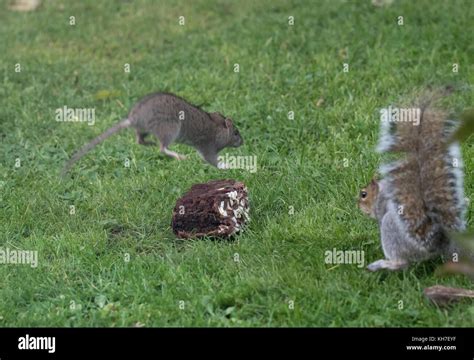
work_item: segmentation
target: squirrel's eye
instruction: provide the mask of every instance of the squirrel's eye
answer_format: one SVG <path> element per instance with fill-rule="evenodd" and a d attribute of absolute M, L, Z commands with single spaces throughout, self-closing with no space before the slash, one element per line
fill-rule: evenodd
<path fill-rule="evenodd" d="M 361 191 L 360 193 L 360 197 L 363 199 L 367 197 L 367 192 L 365 191 Z"/>

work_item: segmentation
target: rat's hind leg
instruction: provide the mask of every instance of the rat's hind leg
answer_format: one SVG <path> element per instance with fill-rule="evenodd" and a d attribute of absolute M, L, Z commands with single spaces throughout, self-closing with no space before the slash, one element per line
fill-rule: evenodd
<path fill-rule="evenodd" d="M 160 151 L 165 154 L 178 160 L 185 160 L 186 158 L 186 156 L 184 155 L 182 155 L 170 150 L 166 147 L 162 145 L 160 145 Z"/>
<path fill-rule="evenodd" d="M 173 136 L 167 135 L 165 130 L 161 134 L 158 132 L 154 132 L 155 136 L 159 139 L 160 143 L 160 150 L 162 153 L 167 155 L 178 160 L 185 160 L 186 156 L 177 153 L 168 149 L 168 146 L 176 139 L 177 135 Z"/>
<path fill-rule="evenodd" d="M 156 143 L 151 141 L 146 141 L 145 138 L 148 134 L 148 133 L 141 132 L 137 130 L 136 129 L 136 133 L 137 143 L 141 145 L 154 146 L 156 145 Z"/>

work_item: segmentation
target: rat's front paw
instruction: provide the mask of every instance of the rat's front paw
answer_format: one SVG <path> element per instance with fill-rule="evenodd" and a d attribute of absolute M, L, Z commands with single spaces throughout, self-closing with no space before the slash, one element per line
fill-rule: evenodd
<path fill-rule="evenodd" d="M 374 262 L 368 265 L 367 269 L 373 272 L 381 270 L 390 270 L 394 271 L 403 269 L 404 268 L 409 264 L 403 261 L 396 261 L 383 259 Z"/>

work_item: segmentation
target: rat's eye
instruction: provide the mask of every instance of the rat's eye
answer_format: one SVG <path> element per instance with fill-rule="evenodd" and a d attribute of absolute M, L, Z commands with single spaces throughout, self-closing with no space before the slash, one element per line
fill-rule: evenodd
<path fill-rule="evenodd" d="M 360 197 L 363 199 L 365 199 L 367 196 L 367 192 L 365 191 L 361 191 L 360 193 Z"/>

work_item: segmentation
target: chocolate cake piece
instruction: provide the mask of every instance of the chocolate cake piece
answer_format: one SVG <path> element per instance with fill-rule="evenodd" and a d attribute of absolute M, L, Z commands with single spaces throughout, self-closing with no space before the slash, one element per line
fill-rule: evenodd
<path fill-rule="evenodd" d="M 217 180 L 202 184 L 193 185 L 189 191 L 182 197 L 177 202 L 173 211 L 172 226 L 173 232 L 180 238 L 191 238 L 208 236 L 215 237 L 229 237 L 241 231 L 245 223 L 249 221 L 249 206 L 247 189 L 244 183 L 234 180 L 229 179 L 227 180 Z"/>

